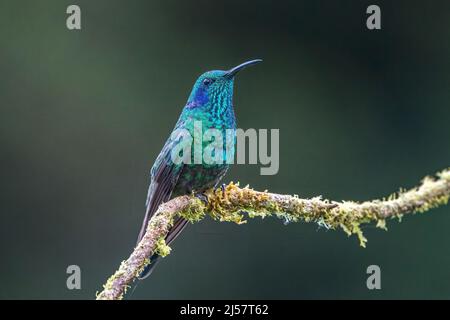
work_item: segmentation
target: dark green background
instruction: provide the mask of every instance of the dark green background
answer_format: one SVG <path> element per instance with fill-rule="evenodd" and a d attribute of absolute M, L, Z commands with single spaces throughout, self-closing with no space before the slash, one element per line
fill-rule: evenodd
<path fill-rule="evenodd" d="M 239 74 L 235 89 L 235 110 L 240 128 L 280 128 L 280 170 L 277 176 L 259 176 L 259 166 L 233 166 L 226 179 L 273 191 L 309 197 L 320 194 L 331 199 L 363 200 L 385 196 L 401 187 L 411 187 L 424 177 L 450 165 L 450 1 L 375 1 L 382 8 L 382 31 L 366 30 L 366 7 L 373 2 L 359 1 L 159 1 L 26 1 L 0 0 L 0 143 L 1 149 L 0 220 L 0 298 L 91 298 L 132 249 L 143 217 L 149 169 L 172 128 L 198 74 L 211 69 L 225 69 L 251 58 L 264 58 L 264 63 Z M 277 298 L 450 298 L 450 207 L 442 207 L 423 216 L 406 217 L 402 223 L 388 222 L 388 233 L 368 225 L 364 230 L 369 240 L 367 249 L 360 248 L 355 237 L 348 238 L 342 231 L 326 231 L 313 224 L 293 224 L 286 226 L 274 219 L 256 220 L 241 226 L 207 220 L 189 227 L 173 245 L 173 253 L 160 264 L 151 278 L 140 284 L 131 298 Z M 66 30 L 66 6 L 75 3 L 82 7 L 82 31 Z M 366 287 L 366 268 L 373 263 L 382 267 L 382 291 L 369 291 Z M 82 268 L 82 290 L 66 290 L 66 266 L 76 264 Z"/>

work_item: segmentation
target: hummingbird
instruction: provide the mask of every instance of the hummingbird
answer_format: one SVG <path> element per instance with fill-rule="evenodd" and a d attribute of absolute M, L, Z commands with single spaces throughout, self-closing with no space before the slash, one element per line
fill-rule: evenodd
<path fill-rule="evenodd" d="M 255 59 L 241 64 L 229 70 L 215 70 L 206 72 L 199 76 L 195 83 L 172 133 L 162 149 L 150 171 L 150 182 L 147 195 L 145 217 L 139 234 L 137 243 L 139 243 L 145 233 L 148 223 L 160 205 L 175 197 L 194 193 L 200 195 L 208 189 L 217 187 L 228 170 L 229 162 L 208 163 L 195 161 L 184 161 L 180 163 L 173 161 L 173 152 L 180 140 L 172 134 L 184 130 L 194 137 L 195 124 L 200 122 L 203 129 L 216 129 L 222 132 L 232 132 L 231 143 L 222 154 L 223 158 L 234 157 L 236 121 L 233 104 L 233 95 L 234 79 L 238 72 L 247 67 L 261 62 L 261 59 Z M 188 220 L 178 217 L 174 222 L 165 239 L 166 244 L 170 245 L 187 225 Z M 149 257 L 150 262 L 140 275 L 138 279 L 144 279 L 150 275 L 160 258 L 156 253 Z M 202 149 L 206 148 L 206 141 L 201 142 Z M 196 150 L 189 154 L 194 158 Z"/>

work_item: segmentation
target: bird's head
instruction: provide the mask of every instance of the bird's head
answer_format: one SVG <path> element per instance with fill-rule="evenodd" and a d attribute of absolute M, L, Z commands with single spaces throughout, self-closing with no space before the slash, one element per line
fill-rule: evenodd
<path fill-rule="evenodd" d="M 189 97 L 187 106 L 190 108 L 206 107 L 208 106 L 216 108 L 217 107 L 226 107 L 231 106 L 232 102 L 234 78 L 238 72 L 248 66 L 256 64 L 263 60 L 255 59 L 241 64 L 229 70 L 225 71 L 219 70 L 209 71 L 201 75 L 196 81 Z"/>

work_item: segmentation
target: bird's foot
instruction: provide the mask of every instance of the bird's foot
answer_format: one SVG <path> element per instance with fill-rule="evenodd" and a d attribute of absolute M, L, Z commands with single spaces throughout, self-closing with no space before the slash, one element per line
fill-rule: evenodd
<path fill-rule="evenodd" d="M 198 193 L 194 195 L 196 196 L 194 197 L 196 197 L 203 202 L 204 202 L 205 205 L 209 204 L 208 203 L 208 199 L 207 195 L 206 195 L 202 193 Z"/>
<path fill-rule="evenodd" d="M 224 183 L 222 183 L 221 188 L 223 197 L 227 196 L 226 195 L 226 186 L 228 186 Z"/>

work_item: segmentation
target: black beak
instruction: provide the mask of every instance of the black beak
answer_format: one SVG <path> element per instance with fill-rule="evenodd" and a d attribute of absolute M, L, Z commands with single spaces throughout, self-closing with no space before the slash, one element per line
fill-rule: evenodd
<path fill-rule="evenodd" d="M 224 76 L 228 78 L 232 78 L 241 70 L 249 66 L 262 62 L 262 60 L 260 59 L 256 59 L 254 60 L 248 61 L 241 64 L 229 70 Z"/>

